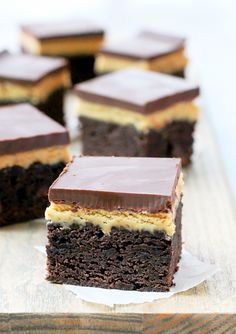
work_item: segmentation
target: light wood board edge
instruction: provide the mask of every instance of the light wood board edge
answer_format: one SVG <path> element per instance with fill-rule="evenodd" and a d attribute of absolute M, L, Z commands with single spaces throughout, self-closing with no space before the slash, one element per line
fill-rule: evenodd
<path fill-rule="evenodd" d="M 26 314 L 0 314 L 0 333 L 7 334 L 7 333 L 18 334 L 49 334 L 54 333 L 61 334 L 79 334 L 77 333 L 88 334 L 92 333 L 101 334 L 110 334 L 114 333 L 131 334 L 141 333 L 148 334 L 205 334 L 209 333 L 224 334 L 232 334 L 236 333 L 236 314 L 145 314 L 79 314 Z"/>

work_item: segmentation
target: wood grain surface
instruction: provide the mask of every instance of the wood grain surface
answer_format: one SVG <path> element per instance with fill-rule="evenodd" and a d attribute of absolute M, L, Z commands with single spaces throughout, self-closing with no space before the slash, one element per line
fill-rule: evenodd
<path fill-rule="evenodd" d="M 106 306 L 84 302 L 61 286 L 48 283 L 44 280 L 45 274 L 45 257 L 33 248 L 37 245 L 44 245 L 46 241 L 45 221 L 31 222 L 5 227 L 0 230 L 0 333 L 131 333 L 236 333 L 236 244 L 235 240 L 236 232 L 236 216 L 235 211 L 218 152 L 216 141 L 205 115 L 203 114 L 196 133 L 196 149 L 193 164 L 185 173 L 185 180 L 183 229 L 185 248 L 201 259 L 215 263 L 220 267 L 220 271 L 208 280 L 197 287 L 183 293 L 178 294 L 168 299 L 139 305 L 117 305 L 111 308 Z"/>
<path fill-rule="evenodd" d="M 73 334 L 79 333 L 84 334 L 96 333 L 97 334 L 110 334 L 114 333 L 131 334 L 141 333 L 148 334 L 201 334 L 213 333 L 220 334 L 226 333 L 231 334 L 235 334 L 236 324 L 236 317 L 232 314 L 123 314 L 108 314 L 100 313 L 96 314 L 86 313 L 81 314 L 18 314 L 4 315 L 0 316 L 0 333 L 27 334 L 49 334 L 53 333 L 62 334 L 66 333 Z"/>

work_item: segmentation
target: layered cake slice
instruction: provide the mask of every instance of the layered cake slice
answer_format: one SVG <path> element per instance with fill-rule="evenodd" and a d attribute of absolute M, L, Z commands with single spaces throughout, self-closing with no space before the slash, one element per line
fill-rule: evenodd
<path fill-rule="evenodd" d="M 70 63 L 72 82 L 75 83 L 94 77 L 94 67 L 95 53 L 102 47 L 104 36 L 104 30 L 100 27 L 92 22 L 81 20 L 76 21 L 60 22 L 55 22 L 39 24 L 26 25 L 21 28 L 21 44 L 23 51 L 33 54 L 52 56 L 62 56 L 67 58 Z"/>
<path fill-rule="evenodd" d="M 28 102 L 35 106 L 57 121 L 63 124 L 63 102 L 64 90 L 70 86 L 70 75 L 67 60 L 60 58 L 39 57 L 30 55 L 18 54 L 11 54 L 6 51 L 0 52 L 0 105 L 14 104 L 21 102 Z"/>
<path fill-rule="evenodd" d="M 58 176 L 69 160 L 69 154 L 68 150 L 69 140 L 68 134 L 65 128 L 49 118 L 34 107 L 28 104 L 19 104 L 0 108 L 0 226 L 11 223 L 20 222 L 44 216 L 44 212 L 48 204 L 47 194 L 49 186 Z"/>
<path fill-rule="evenodd" d="M 184 77 L 184 73 L 187 62 L 187 58 L 185 54 L 185 39 L 169 35 L 162 34 L 150 31 L 144 31 L 131 38 L 105 46 L 100 49 L 96 57 L 95 70 L 97 74 L 101 74 L 124 69 L 131 67 L 155 71 L 169 74 L 177 76 Z"/>
<path fill-rule="evenodd" d="M 77 110 L 82 129 L 83 155 L 120 156 L 159 157 L 181 157 L 183 165 L 187 165 L 190 161 L 193 144 L 193 134 L 198 115 L 198 109 L 193 100 L 199 95 L 199 88 L 183 79 L 148 71 L 133 69 L 129 69 L 108 74 L 75 86 L 75 91 L 78 97 Z"/>
<path fill-rule="evenodd" d="M 183 182 L 180 159 L 162 158 L 131 158 L 109 157 L 74 157 L 50 188 L 49 193 L 50 206 L 46 211 L 48 235 L 47 256 L 48 274 L 47 279 L 56 283 L 64 283 L 95 287 L 147 291 L 168 291 L 173 283 L 173 276 L 177 269 L 181 253 L 181 219 Z"/>

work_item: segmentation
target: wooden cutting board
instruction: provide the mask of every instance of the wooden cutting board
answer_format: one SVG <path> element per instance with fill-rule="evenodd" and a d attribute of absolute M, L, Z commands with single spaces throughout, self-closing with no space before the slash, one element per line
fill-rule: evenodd
<path fill-rule="evenodd" d="M 45 281 L 45 257 L 33 248 L 37 245 L 44 245 L 46 241 L 46 230 L 44 221 L 30 222 L 1 228 L 0 233 L 0 333 L 61 333 L 65 334 L 70 333 L 150 333 L 200 333 L 236 333 L 236 213 L 227 182 L 213 133 L 206 116 L 202 115 L 196 134 L 196 150 L 194 155 L 193 164 L 185 173 L 184 212 L 183 223 L 185 248 L 202 260 L 217 264 L 221 269 L 216 275 L 200 285 L 184 293 L 178 294 L 168 299 L 139 305 L 117 305 L 112 308 L 106 306 L 84 302 L 58 284 L 54 285 Z"/>

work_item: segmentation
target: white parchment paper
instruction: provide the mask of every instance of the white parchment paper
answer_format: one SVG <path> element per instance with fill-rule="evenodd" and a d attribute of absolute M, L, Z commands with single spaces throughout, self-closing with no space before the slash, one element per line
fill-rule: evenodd
<path fill-rule="evenodd" d="M 201 261 L 186 250 L 183 250 L 181 259 L 179 265 L 179 269 L 174 277 L 175 286 L 172 287 L 169 292 L 148 292 L 128 291 L 111 289 L 107 289 L 77 286 L 64 284 L 64 288 L 72 292 L 77 296 L 85 301 L 112 306 L 116 304 L 135 304 L 154 301 L 159 299 L 168 298 L 177 293 L 185 291 L 198 285 L 212 276 L 219 270 L 216 265 Z M 35 246 L 36 249 L 45 254 L 45 247 L 41 246 Z"/>

